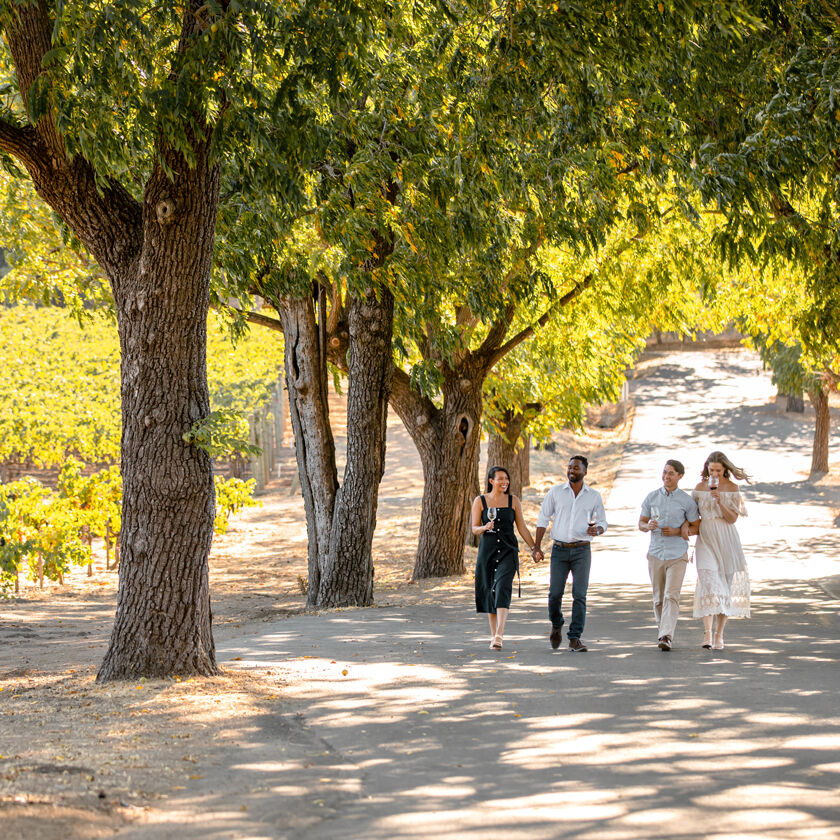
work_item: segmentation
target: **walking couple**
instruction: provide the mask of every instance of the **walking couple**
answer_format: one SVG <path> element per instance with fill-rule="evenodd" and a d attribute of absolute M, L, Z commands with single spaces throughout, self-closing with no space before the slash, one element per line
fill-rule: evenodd
<path fill-rule="evenodd" d="M 475 498 L 472 508 L 472 532 L 481 536 L 475 578 L 476 612 L 488 614 L 491 634 L 490 647 L 495 650 L 502 650 L 504 628 L 510 606 L 513 579 L 518 571 L 518 546 L 513 529 L 514 524 L 531 551 L 535 563 L 544 558 L 541 543 L 550 522 L 552 540 L 548 612 L 551 623 L 550 642 L 553 649 L 559 648 L 564 621 L 561 606 L 568 577 L 572 575 L 572 612 L 568 631 L 569 649 L 573 652 L 585 652 L 587 648 L 581 638 L 585 622 L 587 593 L 591 560 L 590 545 L 592 538 L 606 532 L 607 524 L 601 495 L 584 482 L 589 463 L 585 456 L 576 455 L 569 460 L 567 471 L 568 482 L 551 488 L 543 501 L 537 521 L 536 535 L 533 539 L 523 519 L 519 499 L 507 493 L 510 481 L 507 471 L 500 467 L 493 467 L 488 474 L 487 494 Z"/>
<path fill-rule="evenodd" d="M 738 488 L 732 478 L 750 481 L 744 470 L 735 466 L 721 451 L 714 451 L 707 457 L 701 472 L 701 480 L 690 495 L 677 487 L 685 472 L 682 462 L 671 459 L 666 462 L 662 475 L 662 487 L 648 494 L 642 505 L 638 529 L 651 533 L 648 562 L 653 594 L 654 615 L 658 626 L 658 647 L 665 652 L 672 649 L 679 611 L 679 597 L 688 562 L 688 536 L 698 534 L 695 552 L 697 575 L 693 615 L 704 622 L 703 649 L 724 650 L 724 630 L 729 617 L 748 617 L 750 589 L 746 562 L 734 522 L 747 512 Z"/>

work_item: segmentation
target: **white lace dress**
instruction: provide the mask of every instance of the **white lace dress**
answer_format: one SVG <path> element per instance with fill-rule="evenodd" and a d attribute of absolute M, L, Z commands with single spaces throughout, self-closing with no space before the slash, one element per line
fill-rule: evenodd
<path fill-rule="evenodd" d="M 695 556 L 697 575 L 693 614 L 697 618 L 710 615 L 723 614 L 730 617 L 750 617 L 750 586 L 747 565 L 737 530 L 734 524 L 726 521 L 722 516 L 718 502 L 712 498 L 709 491 L 694 490 L 691 495 L 697 502 L 701 517 L 700 529 L 695 548 Z M 740 491 L 720 492 L 720 503 L 742 516 L 747 514 Z"/>

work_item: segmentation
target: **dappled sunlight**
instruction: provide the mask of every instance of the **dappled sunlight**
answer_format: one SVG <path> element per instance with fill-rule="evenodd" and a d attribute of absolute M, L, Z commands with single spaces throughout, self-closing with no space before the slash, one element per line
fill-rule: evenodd
<path fill-rule="evenodd" d="M 770 756 L 752 755 L 748 753 L 727 755 L 723 764 L 717 754 L 708 758 L 694 756 L 677 758 L 670 765 L 675 772 L 682 772 L 713 775 L 722 772 L 729 773 L 733 772 L 751 770 L 774 769 L 793 766 L 795 763 L 794 759 L 777 756 Z"/>
<path fill-rule="evenodd" d="M 836 791 L 827 791 L 796 784 L 767 784 L 738 786 L 711 795 L 699 796 L 696 801 L 700 805 L 708 807 L 727 808 L 736 803 L 749 803 L 751 807 L 773 806 L 776 810 L 785 807 L 798 808 L 806 795 L 810 800 L 822 805 L 831 806 L 837 804 Z"/>
<path fill-rule="evenodd" d="M 562 820 L 564 824 L 616 818 L 627 813 L 628 805 L 616 802 L 613 795 L 594 792 L 571 791 L 564 793 L 539 793 L 528 796 L 492 800 L 477 803 L 471 807 L 449 808 L 445 811 L 429 808 L 413 814 L 409 825 L 401 814 L 382 820 L 378 826 L 379 836 L 387 837 L 389 831 L 398 832 L 399 836 L 425 836 L 442 832 L 451 837 L 449 829 L 454 824 L 459 826 L 459 836 L 466 836 L 466 831 L 498 830 L 502 826 L 522 825 L 522 821 Z"/>
<path fill-rule="evenodd" d="M 330 811 L 328 817 L 300 832 L 310 840 L 332 840 L 336 835 L 381 840 L 435 836 L 439 840 L 743 840 L 836 840 L 840 739 L 837 692 L 840 530 L 833 527 L 837 489 L 803 480 L 811 438 L 805 424 L 775 412 L 773 389 L 754 355 L 729 352 L 688 354 L 632 383 L 638 394 L 637 423 L 607 505 L 610 530 L 594 544 L 583 656 L 549 646 L 546 607 L 548 564 L 523 567 L 523 598 L 514 600 L 501 652 L 489 651 L 487 618 L 472 614 L 470 575 L 409 586 L 419 597 L 396 606 L 292 616 L 256 638 L 233 639 L 224 646 L 225 664 L 283 673 L 285 698 L 295 709 L 303 733 L 319 739 L 318 767 L 308 768 L 283 757 L 238 755 L 243 768 L 266 777 L 266 791 L 294 791 L 307 771 L 322 785 L 307 798 Z M 688 568 L 673 651 L 665 655 L 656 645 L 645 556 L 648 538 L 636 530 L 640 501 L 658 482 L 662 461 L 669 456 L 685 460 L 690 487 L 708 450 L 721 447 L 756 476 L 756 485 L 743 488 L 750 516 L 739 521 L 752 579 L 752 618 L 727 623 L 725 650 L 702 649 L 702 622 L 691 618 L 695 570 Z M 419 494 L 418 474 L 410 468 L 387 477 L 411 502 L 388 492 L 382 502 L 407 529 Z M 710 395 L 698 412 L 695 397 L 700 386 Z M 527 517 L 537 510 L 533 493 L 526 501 Z"/>
<path fill-rule="evenodd" d="M 831 750 L 836 751 L 840 750 L 840 732 L 833 734 L 819 734 L 789 738 L 784 741 L 785 748 L 790 749 L 798 749 Z"/>
<path fill-rule="evenodd" d="M 578 840 L 748 837 L 754 831 L 771 840 L 829 837 L 840 768 L 832 759 L 840 747 L 840 721 L 836 714 L 836 644 L 824 638 L 824 621 L 836 631 L 836 613 L 808 582 L 771 581 L 757 585 L 752 619 L 730 623 L 725 651 L 701 650 L 699 622 L 681 619 L 675 650 L 665 656 L 655 647 L 647 586 L 594 582 L 590 590 L 586 656 L 548 646 L 544 593 L 529 589 L 514 603 L 502 653 L 489 652 L 484 621 L 469 614 L 469 606 L 385 608 L 289 618 L 269 634 L 226 654 L 243 656 L 237 665 L 279 668 L 289 677 L 287 696 L 304 707 L 306 726 L 323 738 L 330 754 L 323 761 L 377 775 L 377 791 L 371 800 L 362 792 L 340 815 L 341 830 L 373 840 L 437 835 L 448 840 L 502 835 L 513 840 Z M 338 824 L 327 820 L 310 840 L 332 838 Z"/>

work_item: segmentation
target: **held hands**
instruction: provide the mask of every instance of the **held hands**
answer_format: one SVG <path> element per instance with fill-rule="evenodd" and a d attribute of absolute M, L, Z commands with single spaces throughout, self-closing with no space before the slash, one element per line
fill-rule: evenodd
<path fill-rule="evenodd" d="M 538 563 L 544 558 L 544 554 L 541 549 L 534 545 L 531 549 L 532 560 L 536 563 Z"/>

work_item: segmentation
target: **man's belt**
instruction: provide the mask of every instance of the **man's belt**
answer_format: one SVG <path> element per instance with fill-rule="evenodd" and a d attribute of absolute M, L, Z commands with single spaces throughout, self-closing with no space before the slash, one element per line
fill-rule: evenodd
<path fill-rule="evenodd" d="M 578 547 L 589 546 L 591 542 L 584 540 L 580 540 L 582 541 L 568 542 L 554 541 L 554 545 L 563 548 L 574 548 Z"/>

